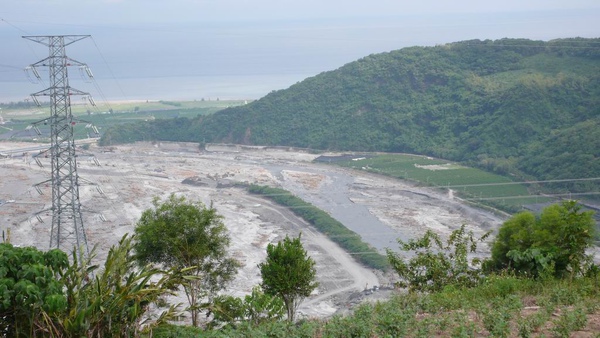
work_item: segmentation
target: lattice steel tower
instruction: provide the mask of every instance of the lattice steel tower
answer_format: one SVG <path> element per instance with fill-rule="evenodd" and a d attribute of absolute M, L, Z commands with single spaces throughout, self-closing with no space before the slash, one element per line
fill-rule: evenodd
<path fill-rule="evenodd" d="M 73 128 L 76 123 L 71 111 L 71 96 L 88 94 L 70 87 L 68 79 L 68 66 L 83 66 L 87 71 L 87 66 L 66 56 L 65 47 L 73 43 L 88 37 L 90 35 L 62 35 L 58 36 L 24 36 L 22 37 L 49 47 L 49 56 L 29 67 L 39 79 L 38 67 L 48 67 L 49 75 L 49 88 L 31 95 L 34 101 L 39 104 L 37 97 L 46 96 L 50 98 L 50 117 L 39 122 L 43 122 L 50 125 L 50 133 L 51 143 L 50 147 L 51 171 L 52 201 L 52 220 L 50 244 L 50 248 L 58 248 L 70 254 L 75 247 L 80 259 L 89 256 L 89 252 L 81 210 Z"/>

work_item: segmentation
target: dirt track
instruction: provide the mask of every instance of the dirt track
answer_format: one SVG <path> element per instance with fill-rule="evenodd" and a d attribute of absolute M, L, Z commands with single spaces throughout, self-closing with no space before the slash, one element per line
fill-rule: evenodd
<path fill-rule="evenodd" d="M 441 193 L 414 187 L 409 184 L 383 177 L 309 162 L 319 155 L 274 149 L 213 146 L 206 152 L 200 152 L 195 144 L 162 143 L 158 145 L 142 144 L 105 148 L 92 147 L 89 151 L 97 157 L 101 165 L 97 167 L 91 159 L 81 155 L 78 160 L 80 177 L 98 185 L 105 194 L 100 193 L 96 185 L 84 185 L 80 190 L 82 205 L 89 211 L 83 215 L 89 243 L 98 246 L 100 257 L 127 232 L 132 232 L 134 224 L 144 210 L 150 207 L 154 196 L 164 197 L 171 193 L 181 194 L 207 204 L 212 203 L 224 217 L 232 239 L 231 253 L 244 264 L 233 284 L 227 289 L 227 293 L 238 296 L 249 293 L 254 285 L 261 282 L 257 266 L 265 257 L 267 244 L 281 240 L 285 235 L 296 236 L 301 232 L 305 248 L 316 261 L 320 287 L 299 309 L 304 316 L 327 316 L 348 305 L 349 295 L 375 285 L 386 284 L 388 280 L 356 263 L 351 256 L 289 211 L 257 196 L 247 194 L 244 190 L 227 186 L 229 182 L 236 181 L 281 186 L 325 210 L 345 224 L 350 222 L 367 241 L 372 235 L 376 248 L 393 247 L 395 237 L 413 238 L 430 228 L 444 235 L 463 224 L 478 233 L 497 227 L 501 220 L 490 214 L 464 206 Z M 50 190 L 42 184 L 44 194 L 40 196 L 32 186 L 47 179 L 49 162 L 43 162 L 45 168 L 38 167 L 28 156 L 0 160 L 0 216 L 0 229 L 10 228 L 12 243 L 20 245 L 33 245 L 46 249 L 48 244 L 51 219 L 46 211 L 39 214 L 44 223 L 40 223 L 33 215 L 49 206 Z M 0 148 L 18 148 L 24 146 L 0 142 Z"/>

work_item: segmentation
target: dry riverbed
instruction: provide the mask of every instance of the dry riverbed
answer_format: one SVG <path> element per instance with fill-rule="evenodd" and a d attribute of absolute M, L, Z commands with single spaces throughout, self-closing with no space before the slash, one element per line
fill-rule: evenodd
<path fill-rule="evenodd" d="M 383 296 L 382 290 L 368 295 L 364 289 L 390 284 L 393 278 L 361 266 L 347 253 L 291 212 L 259 196 L 248 194 L 245 190 L 231 186 L 231 182 L 245 182 L 282 187 L 326 211 L 368 240 L 382 253 L 385 247 L 396 248 L 395 238 L 414 238 L 429 229 L 445 235 L 464 224 L 478 235 L 498 227 L 502 220 L 489 213 L 466 206 L 443 193 L 380 176 L 311 162 L 318 155 L 286 149 L 211 145 L 207 151 L 200 151 L 196 144 L 173 143 L 139 144 L 103 148 L 92 145 L 86 153 L 96 157 L 100 165 L 82 152 L 78 158 L 79 174 L 84 184 L 80 189 L 81 201 L 85 210 L 84 219 L 89 245 L 97 245 L 100 259 L 125 233 L 131 233 L 143 210 L 150 208 L 152 199 L 156 196 L 163 198 L 173 193 L 208 204 L 212 203 L 223 216 L 232 238 L 230 253 L 243 264 L 234 282 L 224 292 L 236 296 L 248 294 L 261 280 L 257 265 L 266 257 L 266 245 L 280 240 L 287 235 L 297 236 L 300 232 L 306 249 L 316 262 L 320 287 L 300 307 L 301 315 L 309 317 L 325 317 L 345 310 L 364 298 Z M 50 213 L 42 210 L 50 208 L 50 189 L 47 184 L 40 185 L 42 196 L 32 186 L 49 178 L 49 160 L 42 159 L 43 167 L 39 167 L 29 153 L 0 159 L 0 230 L 10 230 L 12 244 L 25 246 L 33 245 L 46 250 L 48 245 L 51 220 Z M 0 150 L 26 148 L 32 144 L 0 143 Z"/>

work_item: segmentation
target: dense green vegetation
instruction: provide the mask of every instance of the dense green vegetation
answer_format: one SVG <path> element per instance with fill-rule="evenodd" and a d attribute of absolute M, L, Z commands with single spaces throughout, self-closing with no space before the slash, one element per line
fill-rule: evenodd
<path fill-rule="evenodd" d="M 532 276 L 555 275 L 559 277 L 582 274 L 590 266 L 592 258 L 585 252 L 591 245 L 596 229 L 592 211 L 582 211 L 580 206 L 574 201 L 566 201 L 559 205 L 552 205 L 544 209 L 538 217 L 528 211 L 517 214 L 503 224 L 493 244 L 491 258 L 486 264 L 489 269 L 508 269 L 517 273 Z"/>
<path fill-rule="evenodd" d="M 43 314 L 51 316 L 57 313 L 64 312 L 67 307 L 67 299 L 63 292 L 64 283 L 58 279 L 57 275 L 66 269 L 68 265 L 67 254 L 57 249 L 44 252 L 32 247 L 20 248 L 7 243 L 0 243 L 0 337 L 35 337 L 44 335 L 36 328 L 44 324 Z"/>
<path fill-rule="evenodd" d="M 159 121 L 107 132 L 103 142 L 107 143 L 125 140 L 124 133 L 131 135 L 140 133 L 160 139 L 164 136 L 179 140 L 271 145 L 286 145 L 318 149 L 399 152 L 422 154 L 463 162 L 503 174 L 511 173 L 522 177 L 543 179 L 599 177 L 600 121 L 600 39 L 573 38 L 545 42 L 520 39 L 472 40 L 431 47 L 414 47 L 368 56 L 335 70 L 314 76 L 283 90 L 276 91 L 248 105 L 227 109 L 207 117 L 199 117 L 186 122 Z M 563 188 L 571 192 L 598 191 L 598 182 L 584 182 Z M 144 133 L 151 129 L 161 134 Z"/>
<path fill-rule="evenodd" d="M 282 189 L 265 186 L 251 185 L 247 188 L 250 193 L 259 194 L 274 201 L 279 204 L 287 207 L 298 216 L 303 218 L 317 229 L 339 245 L 348 252 L 356 253 L 353 257 L 358 261 L 367 266 L 376 269 L 384 270 L 390 267 L 386 257 L 376 252 L 376 250 L 362 240 L 360 236 L 347 228 L 324 211 Z"/>

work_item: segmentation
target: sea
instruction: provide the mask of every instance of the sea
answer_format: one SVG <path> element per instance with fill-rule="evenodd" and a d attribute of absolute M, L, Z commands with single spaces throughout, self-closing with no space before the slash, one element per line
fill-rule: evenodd
<path fill-rule="evenodd" d="M 82 32 L 91 33 L 89 37 L 68 45 L 65 49 L 67 57 L 74 60 L 68 68 L 69 86 L 91 94 L 95 101 L 231 99 L 258 99 L 275 90 L 285 89 L 296 83 L 325 71 L 332 70 L 366 55 L 373 51 L 373 46 L 367 44 L 350 51 L 345 47 L 350 42 L 336 40 L 332 41 L 307 33 L 302 29 L 287 30 L 282 27 L 271 30 L 260 26 L 242 27 L 194 25 L 190 26 L 156 27 L 149 26 L 93 27 Z M 0 25 L 0 103 L 17 102 L 27 99 L 30 94 L 42 91 L 48 87 L 48 70 L 41 61 L 48 55 L 48 47 L 22 38 L 20 32 Z M 41 79 L 31 70 L 24 70 L 29 66 L 35 64 Z M 88 78 L 88 73 L 81 65 L 87 66 L 94 78 Z M 377 52 L 391 47 L 378 46 Z"/>
<path fill-rule="evenodd" d="M 206 100 L 256 100 L 275 90 L 286 89 L 292 85 L 316 74 L 307 73 L 281 74 L 239 75 L 172 76 L 129 78 L 110 78 L 81 81 L 82 80 L 70 81 L 70 86 L 76 89 L 89 94 L 96 103 L 123 101 L 151 101 L 164 100 L 183 101 Z M 25 80 L 19 81 L 0 81 L 0 103 L 20 102 L 30 100 L 31 94 L 47 89 L 48 82 L 41 81 L 36 83 Z M 81 100 L 88 100 L 87 96 L 81 96 Z M 76 102 L 77 98 L 71 98 L 72 102 Z"/>

